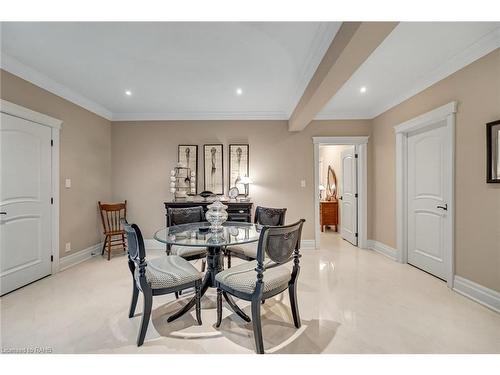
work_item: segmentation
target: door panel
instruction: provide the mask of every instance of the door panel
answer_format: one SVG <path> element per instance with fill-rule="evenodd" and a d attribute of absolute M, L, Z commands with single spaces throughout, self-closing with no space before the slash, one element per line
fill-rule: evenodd
<path fill-rule="evenodd" d="M 357 160 L 355 157 L 355 151 L 353 147 L 341 152 L 342 169 L 341 192 L 341 221 L 340 226 L 342 238 L 357 246 Z"/>
<path fill-rule="evenodd" d="M 0 269 L 1 287 L 1 295 L 50 274 L 52 249 L 50 205 L 51 189 L 51 128 L 22 119 L 2 113 L 0 127 L 0 152 L 1 156 L 0 175 L 0 211 L 7 213 L 0 216 L 0 240 L 1 250 L 0 255 L 1 265 Z"/>
<path fill-rule="evenodd" d="M 425 132 L 409 136 L 408 141 L 408 263 L 424 270 L 442 279 L 446 279 L 445 248 L 444 235 L 446 220 L 450 220 L 445 210 L 438 208 L 438 206 L 446 207 L 447 203 L 444 194 L 446 187 L 445 183 L 446 149 L 445 127 L 440 127 Z"/>

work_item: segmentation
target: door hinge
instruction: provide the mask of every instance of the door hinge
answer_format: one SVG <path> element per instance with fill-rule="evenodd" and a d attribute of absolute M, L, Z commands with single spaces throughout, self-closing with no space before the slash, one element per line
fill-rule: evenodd
<path fill-rule="evenodd" d="M 52 196 L 50 200 L 51 204 L 55 203 L 54 202 L 54 200 Z"/>
<path fill-rule="evenodd" d="M 358 233 L 355 233 L 355 237 L 357 238 L 358 237 Z"/>
<path fill-rule="evenodd" d="M 358 198 L 358 193 L 355 193 L 355 198 Z"/>
<path fill-rule="evenodd" d="M 53 256 L 52 254 L 50 260 L 51 258 L 51 262 L 53 262 Z"/>
<path fill-rule="evenodd" d="M 358 154 L 356 152 L 355 157 L 356 158 L 358 158 Z"/>
<path fill-rule="evenodd" d="M 51 146 L 53 146 L 53 140 L 51 138 Z"/>

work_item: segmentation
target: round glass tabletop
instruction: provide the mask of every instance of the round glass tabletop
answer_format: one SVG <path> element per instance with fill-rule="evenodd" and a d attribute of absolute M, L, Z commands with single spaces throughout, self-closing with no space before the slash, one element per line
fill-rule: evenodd
<path fill-rule="evenodd" d="M 255 242 L 259 240 L 261 226 L 254 224 L 238 222 L 229 222 L 224 222 L 222 231 L 215 233 L 210 232 L 210 223 L 206 222 L 201 222 L 177 225 L 161 229 L 154 234 L 154 238 L 159 241 L 168 244 L 181 246 L 214 247 L 220 247 L 230 245 L 241 244 Z M 205 232 L 201 228 L 208 228 Z"/>

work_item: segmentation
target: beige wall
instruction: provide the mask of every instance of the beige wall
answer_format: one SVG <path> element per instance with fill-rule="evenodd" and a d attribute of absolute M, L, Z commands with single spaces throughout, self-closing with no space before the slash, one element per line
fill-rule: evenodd
<path fill-rule="evenodd" d="M 101 221 L 98 215 L 97 200 L 107 200 L 111 198 L 111 184 L 110 180 L 111 170 L 111 125 L 109 121 L 5 71 L 0 70 L 0 98 L 64 121 L 60 135 L 60 257 L 64 257 L 102 241 Z M 64 178 L 72 178 L 72 189 L 64 189 Z M 65 242 L 71 242 L 72 252 L 65 252 Z"/>
<path fill-rule="evenodd" d="M 194 121 L 112 122 L 112 189 L 115 200 L 127 199 L 129 203 L 129 218 L 140 225 L 146 238 L 152 238 L 153 232 L 164 225 L 164 211 L 163 202 L 172 198 L 168 184 L 169 171 L 176 163 L 178 144 L 188 144 L 223 143 L 225 159 L 225 188 L 227 193 L 227 152 L 229 143 L 248 143 L 250 147 L 250 176 L 254 183 L 250 188 L 250 194 L 255 204 L 274 207 L 287 207 L 287 222 L 303 218 L 307 219 L 303 232 L 303 239 L 314 239 L 314 207 L 313 136 L 331 136 L 370 135 L 370 122 L 365 120 L 358 121 L 315 121 L 303 131 L 299 133 L 290 133 L 287 128 L 287 121 Z M 301 179 L 306 180 L 306 187 L 301 189 L 300 184 Z M 199 162 L 199 172 L 202 167 L 202 158 Z M 199 154 L 203 150 L 199 146 Z"/>
<path fill-rule="evenodd" d="M 458 101 L 458 111 L 456 115 L 456 169 L 455 192 L 456 196 L 455 259 L 456 274 L 493 289 L 500 291 L 500 185 L 486 183 L 485 123 L 500 119 L 500 48 L 491 53 L 374 119 L 369 157 L 370 182 L 369 195 L 369 238 L 382 242 L 390 246 L 396 247 L 395 196 L 395 138 L 393 126 L 452 101 Z"/>

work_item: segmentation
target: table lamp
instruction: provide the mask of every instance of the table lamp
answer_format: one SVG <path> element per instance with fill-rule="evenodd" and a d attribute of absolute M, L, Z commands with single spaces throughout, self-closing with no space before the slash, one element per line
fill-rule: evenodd
<path fill-rule="evenodd" d="M 248 196 L 249 194 L 249 184 L 253 183 L 252 182 L 252 180 L 247 176 L 245 176 L 241 178 L 240 183 L 244 185 L 245 189 L 245 200 L 249 200 Z"/>

